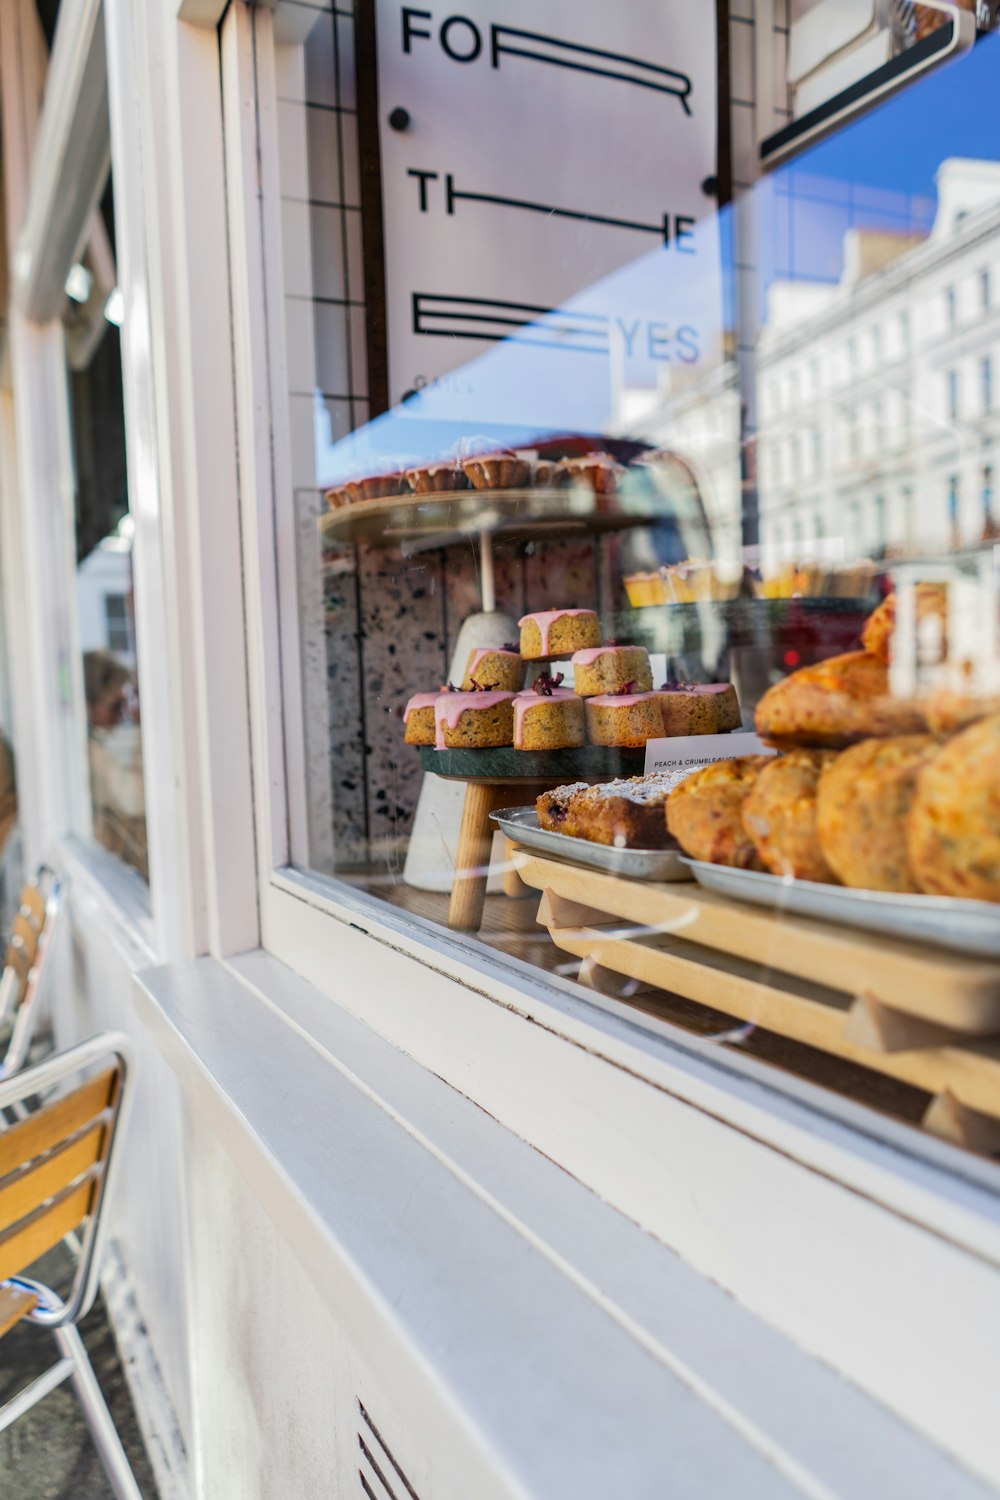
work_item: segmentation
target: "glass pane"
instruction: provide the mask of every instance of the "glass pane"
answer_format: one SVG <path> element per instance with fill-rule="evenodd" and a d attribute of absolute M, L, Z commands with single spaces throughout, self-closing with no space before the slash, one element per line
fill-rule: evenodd
<path fill-rule="evenodd" d="M 976 960 L 1000 961 L 1000 828 L 992 792 L 1000 766 L 1000 557 L 993 446 L 1000 433 L 993 379 L 1000 353 L 1000 141 L 982 133 L 1000 82 L 1000 38 L 989 36 L 763 177 L 757 176 L 753 6 L 731 24 L 733 201 L 718 207 L 714 10 L 628 1 L 604 16 L 564 8 L 562 30 L 377 6 L 374 38 L 332 9 L 277 26 L 279 182 L 264 185 L 280 222 L 293 490 L 278 499 L 293 519 L 298 594 L 282 608 L 298 625 L 303 713 L 286 717 L 287 756 L 306 792 L 294 862 L 526 964 L 571 979 L 915 1123 L 934 1114 L 932 1078 L 919 1064 L 889 1067 L 844 1041 L 844 1018 L 877 958 L 926 943 L 927 997 L 915 1007 L 901 966 L 853 1021 L 858 1037 L 890 1016 L 954 1019 Z M 890 61 L 931 45 L 940 18 L 914 14 L 859 38 L 831 38 L 831 56 L 859 44 Z M 811 108 L 798 45 L 778 26 L 776 118 L 793 120 Z M 520 808 L 518 853 L 488 821 L 498 808 Z M 732 903 L 732 925 L 712 926 L 719 900 Z M 987 1114 L 985 1085 L 961 1105 Z"/>
<path fill-rule="evenodd" d="M 148 872 L 144 784 L 136 658 L 135 612 L 131 553 L 133 532 L 127 485 L 120 336 L 120 297 L 114 285 L 114 232 L 110 181 L 102 203 L 100 223 L 67 281 L 66 329 L 76 488 L 77 602 L 78 626 L 88 724 L 87 733 L 93 838 L 147 880 Z"/>

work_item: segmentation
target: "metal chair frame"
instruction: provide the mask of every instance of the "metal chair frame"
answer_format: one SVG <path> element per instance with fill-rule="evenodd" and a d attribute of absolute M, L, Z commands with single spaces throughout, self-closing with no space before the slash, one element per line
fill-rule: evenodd
<path fill-rule="evenodd" d="M 80 1254 L 68 1298 L 64 1301 L 52 1289 L 21 1273 L 7 1278 L 0 1286 L 23 1290 L 38 1299 L 37 1305 L 25 1314 L 23 1320 L 51 1331 L 61 1358 L 0 1409 L 0 1433 L 28 1411 L 67 1378 L 71 1378 L 96 1447 L 117 1500 L 143 1500 L 76 1326 L 92 1305 L 98 1289 L 100 1256 L 106 1231 L 105 1214 L 117 1174 L 124 1131 L 131 1102 L 133 1055 L 130 1039 L 119 1033 L 104 1033 L 23 1070 L 0 1084 L 0 1111 L 46 1093 L 69 1078 L 114 1058 L 120 1075 L 107 1126 L 107 1141 L 95 1177 L 94 1195 L 83 1229 Z M 50 1106 L 44 1105 L 30 1117 Z"/>

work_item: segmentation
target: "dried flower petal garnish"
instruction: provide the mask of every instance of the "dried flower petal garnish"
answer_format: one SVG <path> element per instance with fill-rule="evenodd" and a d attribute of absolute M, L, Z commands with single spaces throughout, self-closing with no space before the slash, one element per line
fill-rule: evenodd
<path fill-rule="evenodd" d="M 670 692 L 685 691 L 694 691 L 697 685 L 690 682 L 685 682 L 674 679 L 668 679 L 661 688 L 660 691 Z"/>
<path fill-rule="evenodd" d="M 546 673 L 539 673 L 532 685 L 534 693 L 544 696 L 551 696 L 554 690 L 559 688 L 565 678 L 563 673 L 550 674 Z"/>
<path fill-rule="evenodd" d="M 516 655 L 520 655 L 520 647 L 519 642 L 505 642 L 498 650 Z"/>
<path fill-rule="evenodd" d="M 639 685 L 638 680 L 633 679 L 626 683 L 622 687 L 610 691 L 608 696 L 628 696 L 637 694 L 639 690 Z"/>

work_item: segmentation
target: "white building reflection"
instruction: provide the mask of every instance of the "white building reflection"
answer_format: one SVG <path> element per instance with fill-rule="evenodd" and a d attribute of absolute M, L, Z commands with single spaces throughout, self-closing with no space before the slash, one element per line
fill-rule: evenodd
<path fill-rule="evenodd" d="M 765 575 L 791 562 L 833 563 L 858 557 L 891 558 L 944 552 L 977 543 L 996 526 L 997 444 L 1000 428 L 1000 163 L 954 159 L 944 162 L 937 175 L 938 209 L 927 238 L 854 228 L 846 234 L 840 283 L 772 282 L 758 360 L 761 559 Z"/>

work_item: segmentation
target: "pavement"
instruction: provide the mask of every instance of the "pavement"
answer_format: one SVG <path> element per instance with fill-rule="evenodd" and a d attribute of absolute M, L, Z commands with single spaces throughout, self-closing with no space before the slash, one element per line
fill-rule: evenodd
<path fill-rule="evenodd" d="M 115 1500 L 70 1381 L 66 1382 L 0 1435 L 0 1496 L 5 1500 Z M 156 1500 L 156 1488 L 103 1304 L 99 1300 L 80 1325 L 80 1332 L 145 1500 Z M 23 1321 L 0 1341 L 0 1407 L 59 1357 L 50 1333 Z M 58 1291 L 65 1291 L 73 1269 L 68 1253 L 61 1246 L 38 1262 L 29 1273 Z"/>

